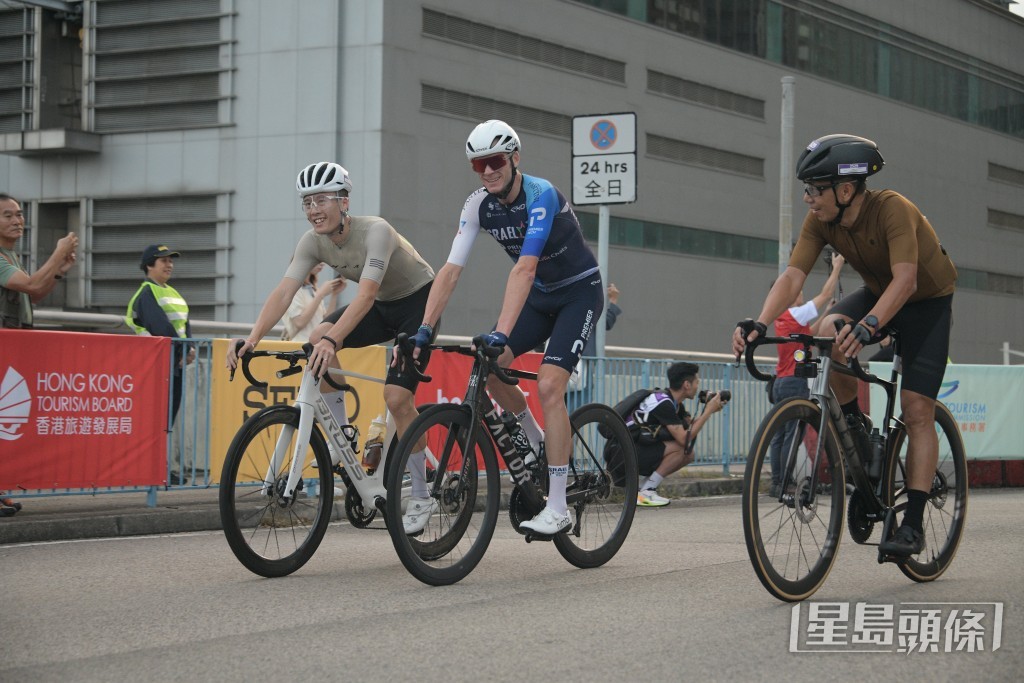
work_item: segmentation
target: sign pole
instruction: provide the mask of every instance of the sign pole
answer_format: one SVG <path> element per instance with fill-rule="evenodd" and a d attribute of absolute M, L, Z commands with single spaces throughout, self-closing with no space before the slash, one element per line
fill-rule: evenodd
<path fill-rule="evenodd" d="M 603 204 L 599 206 L 598 247 L 598 264 L 606 290 L 609 283 L 609 238 L 610 210 L 608 205 Z M 596 356 L 605 357 L 605 344 L 606 330 L 605 321 L 607 306 L 607 302 L 596 324 Z"/>

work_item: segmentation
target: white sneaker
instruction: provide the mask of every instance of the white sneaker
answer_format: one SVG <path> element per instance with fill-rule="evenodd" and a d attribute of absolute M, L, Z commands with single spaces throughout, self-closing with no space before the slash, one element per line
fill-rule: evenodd
<path fill-rule="evenodd" d="M 572 524 L 572 520 L 568 510 L 563 514 L 559 514 L 551 508 L 546 506 L 539 514 L 532 519 L 522 522 L 520 526 L 544 535 L 552 535 L 568 529 Z"/>
<path fill-rule="evenodd" d="M 411 535 L 421 532 L 427 524 L 429 517 L 439 509 L 439 504 L 435 499 L 429 498 L 410 498 L 408 502 L 406 512 L 402 519 L 405 533 Z"/>
<path fill-rule="evenodd" d="M 638 492 L 637 499 L 637 506 L 654 507 L 659 507 L 668 505 L 670 500 L 659 495 L 658 495 L 654 489 L 643 489 Z"/>

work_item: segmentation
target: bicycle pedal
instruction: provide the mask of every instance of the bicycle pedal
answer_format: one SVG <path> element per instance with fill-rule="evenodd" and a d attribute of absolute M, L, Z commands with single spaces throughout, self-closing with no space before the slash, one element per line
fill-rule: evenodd
<path fill-rule="evenodd" d="M 529 532 L 525 534 L 525 540 L 528 544 L 534 541 L 540 541 L 549 542 L 553 541 L 554 535 L 539 534 L 533 532 Z"/>

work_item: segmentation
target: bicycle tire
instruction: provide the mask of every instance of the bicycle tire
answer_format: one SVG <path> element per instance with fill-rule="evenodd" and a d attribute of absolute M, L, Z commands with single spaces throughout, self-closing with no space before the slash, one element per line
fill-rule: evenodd
<path fill-rule="evenodd" d="M 464 457 L 463 448 L 470 430 L 469 408 L 451 404 L 440 404 L 427 409 L 414 420 L 398 444 L 387 473 L 387 509 L 388 530 L 397 554 L 405 567 L 415 578 L 429 585 L 450 585 L 466 577 L 480 562 L 494 533 L 500 502 L 500 476 L 495 453 L 487 429 L 478 424 L 475 448 L 471 458 Z M 414 536 L 406 535 L 402 522 L 403 508 L 402 486 L 409 459 L 416 444 L 426 437 L 428 446 L 439 462 L 434 482 L 440 478 L 437 494 L 438 511 L 430 517 L 423 531 Z"/>
<path fill-rule="evenodd" d="M 936 473 L 923 519 L 925 540 L 925 549 L 919 554 L 897 564 L 908 578 L 918 582 L 933 581 L 943 574 L 955 556 L 965 528 L 969 493 L 966 453 L 956 420 L 944 404 L 936 402 L 935 418 L 939 442 L 939 456 Z M 901 427 L 892 433 L 889 442 L 885 480 L 885 503 L 900 512 L 906 507 L 906 490 L 905 485 L 907 432 Z"/>
<path fill-rule="evenodd" d="M 837 433 L 830 427 L 825 438 L 825 460 L 817 465 L 816 495 L 813 504 L 809 504 L 811 474 L 815 465 L 811 456 L 801 456 L 802 451 L 811 454 L 816 453 L 821 413 L 820 407 L 810 399 L 793 397 L 775 405 L 762 421 L 751 444 L 744 476 L 742 504 L 744 536 L 749 557 L 756 575 L 768 592 L 780 600 L 791 602 L 806 599 L 821 587 L 834 564 L 843 530 L 845 486 Z M 784 465 L 792 464 L 792 472 L 785 490 L 775 499 L 768 495 L 771 479 L 769 453 L 771 441 L 792 420 L 798 421 L 795 435 L 788 453 L 783 453 Z"/>
<path fill-rule="evenodd" d="M 279 495 L 290 469 L 295 435 L 299 422 L 299 409 L 291 406 L 272 406 L 255 413 L 242 425 L 229 447 L 222 470 L 219 494 L 219 508 L 224 534 L 233 553 L 244 566 L 254 573 L 266 577 L 278 577 L 290 574 L 302 567 L 315 552 L 323 538 L 332 515 L 334 486 L 329 452 L 323 436 L 316 426 L 311 430 L 309 445 L 304 454 L 303 477 L 299 490 L 292 500 L 284 500 Z M 274 492 L 267 496 L 262 483 L 271 463 L 278 438 L 284 438 L 288 446 L 283 462 L 276 469 Z M 318 467 L 313 467 L 314 457 Z"/>
<path fill-rule="evenodd" d="M 553 541 L 560 554 L 571 564 L 580 568 L 593 568 L 605 564 L 617 554 L 628 535 L 634 516 L 637 502 L 638 468 L 634 443 L 622 418 L 608 405 L 593 403 L 579 407 L 570 417 L 573 444 L 571 452 L 567 496 L 570 501 L 569 506 L 574 512 L 574 526 L 567 532 L 554 535 Z M 612 475 L 604 461 L 607 442 L 622 448 L 622 486 L 615 486 Z M 611 436 L 605 437 L 599 432 L 599 425 Z"/>

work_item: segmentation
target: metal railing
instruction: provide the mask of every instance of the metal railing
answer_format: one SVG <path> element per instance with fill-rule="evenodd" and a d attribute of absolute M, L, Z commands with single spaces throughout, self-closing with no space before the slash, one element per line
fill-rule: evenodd
<path fill-rule="evenodd" d="M 1024 358 L 1024 352 L 1011 349 L 1009 342 L 1003 342 L 1002 348 L 1003 358 L 1003 365 L 1011 365 L 1011 355 L 1017 357 Z"/>
<path fill-rule="evenodd" d="M 770 406 L 763 383 L 754 380 L 727 354 L 616 346 L 608 346 L 604 358 L 585 358 L 581 363 L 581 381 L 571 386 L 566 398 L 570 411 L 588 402 L 599 402 L 612 405 L 639 388 L 665 387 L 667 367 L 677 360 L 693 360 L 701 365 L 701 388 L 710 391 L 730 390 L 733 399 L 702 431 L 697 444 L 694 465 L 719 466 L 728 475 L 731 466 L 745 462 L 747 448 L 760 421 Z M 23 492 L 34 496 L 87 494 L 138 491 L 146 492 L 148 505 L 154 506 L 159 489 L 207 487 L 218 484 L 219 472 L 210 472 L 211 390 L 213 337 L 244 336 L 251 330 L 251 324 L 191 320 L 194 338 L 172 340 L 175 351 L 170 358 L 181 357 L 178 347 L 188 345 L 196 350 L 196 361 L 181 368 L 169 368 L 170 372 L 182 372 L 182 401 L 177 417 L 168 433 L 167 466 L 168 485 L 164 487 L 85 489 Z M 36 327 L 112 333 L 131 333 L 122 316 L 39 309 L 35 311 Z M 470 337 L 445 335 L 439 338 L 440 344 L 469 343 Z M 693 416 L 698 416 L 703 406 L 694 399 L 686 408 Z M 267 336 L 278 338 L 284 326 L 277 325 Z M 759 362 L 774 365 L 774 359 L 758 357 Z M 167 421 L 170 425 L 171 409 L 169 404 Z"/>

